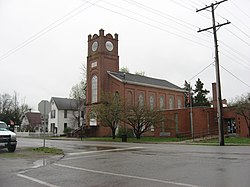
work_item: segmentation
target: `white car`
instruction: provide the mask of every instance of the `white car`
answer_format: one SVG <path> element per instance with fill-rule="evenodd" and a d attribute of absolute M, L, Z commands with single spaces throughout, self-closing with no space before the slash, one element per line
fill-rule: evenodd
<path fill-rule="evenodd" d="M 3 148 L 7 148 L 9 152 L 14 152 L 16 149 L 17 142 L 16 139 L 16 134 L 13 132 L 9 130 L 8 131 L 8 127 L 6 123 L 1 121 L 0 122 L 0 149 Z"/>

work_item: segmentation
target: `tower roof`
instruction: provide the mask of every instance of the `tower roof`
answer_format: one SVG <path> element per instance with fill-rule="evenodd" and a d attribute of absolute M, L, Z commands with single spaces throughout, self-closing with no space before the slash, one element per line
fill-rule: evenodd
<path fill-rule="evenodd" d="M 181 92 L 185 92 L 185 90 L 181 88 L 174 84 L 162 79 L 158 79 L 145 76 L 121 72 L 112 72 L 108 71 L 108 74 L 114 78 L 122 82 L 132 84 L 144 86 L 157 87 L 155 88 L 167 89 Z"/>

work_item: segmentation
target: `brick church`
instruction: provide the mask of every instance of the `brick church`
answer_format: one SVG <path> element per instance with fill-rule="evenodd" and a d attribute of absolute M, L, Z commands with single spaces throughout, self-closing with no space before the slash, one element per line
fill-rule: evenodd
<path fill-rule="evenodd" d="M 87 115 L 91 110 L 91 106 L 99 102 L 102 93 L 114 93 L 118 92 L 121 98 L 126 98 L 126 102 L 131 104 L 136 103 L 140 100 L 148 104 L 147 105 L 162 109 L 180 109 L 184 107 L 184 90 L 174 84 L 164 80 L 122 72 L 119 72 L 118 38 L 117 34 L 112 35 L 107 33 L 106 36 L 103 29 L 99 30 L 99 35 L 96 34 L 88 36 L 88 46 L 87 69 L 87 82 L 86 105 L 86 109 Z M 90 119 L 86 126 L 96 126 L 96 136 L 105 136 L 108 130 L 107 128 L 101 127 L 95 119 Z"/>
<path fill-rule="evenodd" d="M 99 34 L 90 35 L 88 37 L 87 75 L 86 108 L 86 115 L 90 116 L 92 106 L 98 104 L 103 93 L 118 93 L 124 100 L 130 104 L 134 104 L 139 101 L 144 103 L 153 108 L 157 108 L 165 111 L 165 121 L 160 127 L 152 129 L 151 132 L 147 133 L 148 136 L 169 136 L 173 137 L 185 135 L 186 136 L 192 136 L 192 134 L 198 136 L 213 134 L 218 134 L 218 129 L 216 113 L 216 107 L 203 107 L 193 108 L 191 112 L 189 108 L 185 108 L 185 90 L 176 85 L 165 80 L 144 76 L 129 73 L 119 72 L 118 38 L 118 34 L 105 34 L 103 29 L 100 29 Z M 95 117 L 89 117 L 86 122 L 86 129 L 90 136 L 110 136 L 111 132 L 110 128 L 104 127 L 97 121 Z M 224 109 L 226 118 L 224 120 L 226 131 L 229 126 L 237 125 L 237 119 L 239 118 L 235 113 L 227 112 L 227 109 Z M 216 99 L 214 96 L 214 106 L 216 106 Z"/>

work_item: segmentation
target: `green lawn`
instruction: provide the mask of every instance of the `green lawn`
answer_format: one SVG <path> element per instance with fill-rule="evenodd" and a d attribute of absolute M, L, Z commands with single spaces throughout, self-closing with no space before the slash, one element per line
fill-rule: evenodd
<path fill-rule="evenodd" d="M 140 139 L 132 138 L 127 138 L 127 142 L 134 143 L 153 143 L 170 142 L 178 142 L 183 140 L 179 138 L 173 138 L 167 137 L 169 138 L 163 137 L 141 137 Z M 92 141 L 103 141 L 118 142 L 122 142 L 122 139 L 117 137 L 118 138 L 113 139 L 110 137 L 97 137 L 93 138 L 83 138 L 83 140 Z"/>
<path fill-rule="evenodd" d="M 183 138 L 179 138 L 161 137 L 141 137 L 141 139 L 131 138 L 127 138 L 127 142 L 132 143 L 155 143 L 174 142 L 180 142 L 185 140 Z M 232 137 L 225 137 L 225 145 L 250 145 L 250 138 Z M 101 141 L 118 142 L 122 142 L 122 139 L 117 137 L 118 138 L 113 139 L 110 137 L 97 137 L 93 138 L 84 138 L 81 140 L 86 141 Z M 214 139 L 209 139 L 197 141 L 193 142 L 192 140 L 187 143 L 189 144 L 198 144 L 215 145 L 219 145 L 219 141 L 218 138 L 212 138 Z"/>
<path fill-rule="evenodd" d="M 234 137 L 225 137 L 224 141 L 226 145 L 250 145 L 250 138 Z M 219 144 L 219 142 L 218 138 L 213 138 L 215 139 L 202 140 L 196 143 L 204 143 L 211 144 L 209 143 L 214 144 Z"/>

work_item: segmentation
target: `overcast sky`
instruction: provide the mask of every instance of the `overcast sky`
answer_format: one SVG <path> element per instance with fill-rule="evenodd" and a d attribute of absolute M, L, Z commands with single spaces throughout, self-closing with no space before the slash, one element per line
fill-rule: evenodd
<path fill-rule="evenodd" d="M 15 90 L 18 94 L 20 102 L 24 102 L 36 110 L 39 102 L 44 99 L 49 101 L 51 97 L 68 97 L 72 86 L 80 82 L 81 74 L 81 64 L 86 64 L 87 54 L 87 38 L 89 34 L 98 34 L 101 28 L 105 30 L 105 34 L 110 33 L 119 35 L 119 45 L 120 67 L 127 67 L 131 73 L 142 71 L 148 76 L 167 80 L 181 87 L 186 79 L 193 86 L 199 77 L 207 90 L 211 90 L 211 83 L 215 82 L 214 51 L 213 34 L 208 32 L 198 33 L 199 28 L 203 29 L 212 26 L 210 9 L 196 13 L 196 9 L 202 8 L 214 2 L 209 0 L 110 0 L 0 0 L 0 94 L 8 93 L 12 96 Z M 216 9 L 216 21 L 222 24 L 228 21 L 232 23 L 222 27 L 218 30 L 219 50 L 222 91 L 222 97 L 230 100 L 235 97 L 250 92 L 250 0 L 229 0 L 220 4 Z"/>

